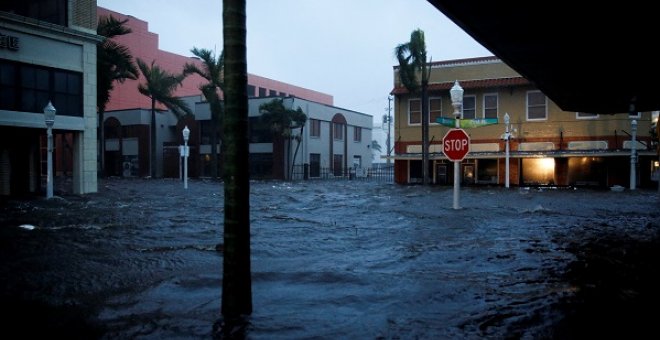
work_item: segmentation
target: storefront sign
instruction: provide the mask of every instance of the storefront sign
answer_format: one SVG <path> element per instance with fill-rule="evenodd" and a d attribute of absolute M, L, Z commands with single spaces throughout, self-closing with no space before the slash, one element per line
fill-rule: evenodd
<path fill-rule="evenodd" d="M 19 49 L 19 38 L 14 36 L 7 35 L 0 33 L 0 49 L 6 49 L 14 51 L 18 51 Z"/>

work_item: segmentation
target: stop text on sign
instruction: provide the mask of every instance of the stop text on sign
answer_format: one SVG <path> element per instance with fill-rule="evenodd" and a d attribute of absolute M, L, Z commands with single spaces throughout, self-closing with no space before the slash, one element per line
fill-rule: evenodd
<path fill-rule="evenodd" d="M 452 161 L 462 161 L 469 152 L 470 146 L 470 138 L 468 134 L 462 129 L 450 129 L 446 134 L 443 139 L 443 152 L 448 159 Z"/>

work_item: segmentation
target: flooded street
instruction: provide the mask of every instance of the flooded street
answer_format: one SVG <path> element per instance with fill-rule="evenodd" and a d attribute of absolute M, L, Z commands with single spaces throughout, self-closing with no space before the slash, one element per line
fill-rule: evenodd
<path fill-rule="evenodd" d="M 589 249 L 631 260 L 632 249 L 648 249 L 656 258 L 638 257 L 632 265 L 619 258 L 601 261 L 612 266 L 598 272 L 617 274 L 610 268 L 645 268 L 645 275 L 622 275 L 633 280 L 612 292 L 617 308 L 599 318 L 619 319 L 622 333 L 644 321 L 644 315 L 626 320 L 627 307 L 636 310 L 640 301 L 657 302 L 658 238 L 660 227 L 660 197 L 656 191 L 616 192 L 580 189 L 462 188 L 461 210 L 453 210 L 451 187 L 402 186 L 378 182 L 338 181 L 311 181 L 303 182 L 251 182 L 253 312 L 248 337 L 254 339 L 331 338 L 381 339 L 480 338 L 548 338 L 587 334 L 590 319 L 581 320 L 585 306 L 603 297 L 600 287 L 612 287 L 611 280 L 587 275 L 598 260 Z M 223 184 L 212 181 L 190 181 L 186 192 L 178 180 L 141 180 L 101 179 L 98 194 L 45 199 L 0 201 L 0 271 L 5 329 L 27 335 L 80 335 L 85 338 L 133 338 L 156 339 L 210 338 L 213 323 L 219 318 L 222 274 L 222 254 L 214 249 L 222 240 Z M 648 320 L 658 320 L 657 303 L 651 313 Z M 602 333 L 614 325 L 601 324 Z"/>

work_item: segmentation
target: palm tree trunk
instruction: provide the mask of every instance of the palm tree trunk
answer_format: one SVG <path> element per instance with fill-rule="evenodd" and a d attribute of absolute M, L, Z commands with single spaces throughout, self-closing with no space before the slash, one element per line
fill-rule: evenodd
<path fill-rule="evenodd" d="M 423 81 L 422 84 L 421 98 L 422 104 L 422 113 L 421 117 L 422 121 L 422 167 L 423 185 L 429 185 L 429 118 L 428 95 L 428 84 Z"/>
<path fill-rule="evenodd" d="M 293 178 L 293 170 L 295 162 L 299 148 L 303 138 L 303 133 L 304 125 L 302 125 L 300 129 L 300 138 L 296 140 L 298 141 L 293 157 L 293 161 L 291 165 L 290 174 L 289 178 L 290 178 L 291 181 Z"/>
<path fill-rule="evenodd" d="M 226 89 L 225 93 L 226 113 L 224 120 L 224 153 L 223 157 L 225 170 L 224 177 L 224 247 L 222 297 L 222 316 L 228 320 L 240 319 L 252 313 L 251 269 L 250 263 L 249 172 L 248 157 L 249 153 L 247 133 L 248 115 L 246 37 L 246 0 L 223 0 L 223 34 L 225 57 L 225 79 Z"/>
<path fill-rule="evenodd" d="M 152 178 L 156 178 L 156 155 L 157 149 L 156 145 L 157 141 L 156 136 L 156 113 L 155 109 L 156 101 L 154 97 L 152 97 L 151 118 L 150 141 L 151 146 L 150 159 L 150 174 Z"/>

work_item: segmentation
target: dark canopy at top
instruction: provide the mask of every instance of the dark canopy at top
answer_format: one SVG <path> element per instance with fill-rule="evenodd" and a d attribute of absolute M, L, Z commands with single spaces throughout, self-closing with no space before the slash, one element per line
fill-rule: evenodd
<path fill-rule="evenodd" d="M 660 46 L 660 25 L 654 3 L 637 1 L 581 3 L 563 0 L 534 2 L 488 1 L 471 0 L 427 0 L 486 48 L 531 82 L 564 110 L 604 114 L 630 112 L 630 104 L 634 102 L 634 111 L 660 110 L 660 53 L 653 52 Z"/>

